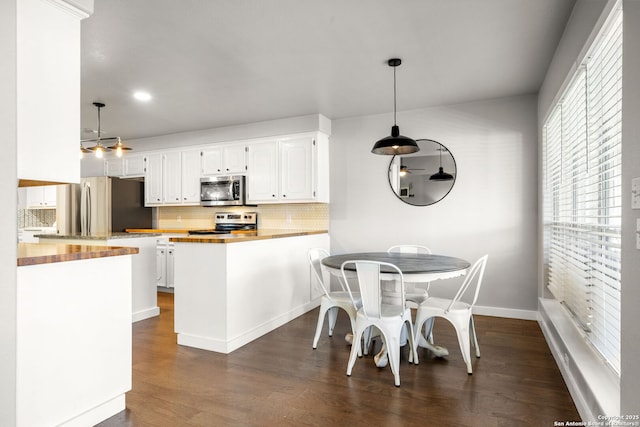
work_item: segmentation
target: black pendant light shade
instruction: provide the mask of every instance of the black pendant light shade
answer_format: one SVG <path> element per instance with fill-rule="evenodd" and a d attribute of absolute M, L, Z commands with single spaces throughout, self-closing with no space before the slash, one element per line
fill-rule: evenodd
<path fill-rule="evenodd" d="M 431 175 L 429 179 L 431 180 L 440 181 L 446 181 L 453 180 L 453 176 L 443 171 L 443 167 L 441 166 L 440 165 L 439 170 L 436 174 Z"/>
<path fill-rule="evenodd" d="M 391 129 L 391 135 L 377 141 L 371 151 L 375 154 L 386 155 L 400 155 L 413 153 L 419 151 L 419 148 L 415 140 L 405 136 L 400 135 L 399 128 L 396 123 L 396 83 L 395 68 L 401 64 L 401 59 L 397 58 L 388 59 L 388 65 L 394 68 L 394 124 Z"/>
<path fill-rule="evenodd" d="M 442 164 L 442 152 L 444 149 L 443 145 L 439 148 L 440 156 L 440 161 L 439 168 L 438 172 L 430 176 L 429 180 L 440 181 L 449 181 L 454 179 L 453 175 L 452 175 L 448 173 L 444 172 Z"/>

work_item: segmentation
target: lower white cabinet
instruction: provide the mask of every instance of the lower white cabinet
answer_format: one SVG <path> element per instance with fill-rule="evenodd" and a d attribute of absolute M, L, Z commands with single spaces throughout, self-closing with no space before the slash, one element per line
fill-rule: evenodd
<path fill-rule="evenodd" d="M 168 242 L 168 238 L 157 239 L 156 260 L 156 282 L 157 286 L 165 288 L 174 288 L 174 259 L 175 243 Z"/>

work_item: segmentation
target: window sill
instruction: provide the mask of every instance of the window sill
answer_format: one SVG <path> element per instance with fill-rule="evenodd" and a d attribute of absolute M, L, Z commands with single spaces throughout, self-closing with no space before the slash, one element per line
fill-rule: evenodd
<path fill-rule="evenodd" d="M 613 416 L 620 415 L 620 379 L 602 358 L 586 341 L 582 333 L 573 322 L 564 308 L 556 300 L 539 298 L 539 323 L 552 353 L 583 421 L 598 421 L 598 416 Z"/>

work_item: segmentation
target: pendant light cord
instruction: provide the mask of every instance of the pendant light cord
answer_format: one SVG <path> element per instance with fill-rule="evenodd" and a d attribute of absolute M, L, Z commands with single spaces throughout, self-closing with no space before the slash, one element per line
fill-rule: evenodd
<path fill-rule="evenodd" d="M 394 126 L 397 125 L 396 120 L 396 68 L 398 67 L 394 66 L 393 68 L 394 84 Z"/>
<path fill-rule="evenodd" d="M 98 126 L 98 141 L 100 141 L 101 137 L 101 124 L 100 113 L 101 107 L 98 106 L 97 108 Z"/>

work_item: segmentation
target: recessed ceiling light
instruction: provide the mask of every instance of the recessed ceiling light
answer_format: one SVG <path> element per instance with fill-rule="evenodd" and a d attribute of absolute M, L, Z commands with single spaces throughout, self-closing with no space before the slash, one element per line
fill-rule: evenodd
<path fill-rule="evenodd" d="M 152 97 L 151 96 L 148 92 L 138 91 L 133 94 L 133 96 L 134 98 L 140 101 L 147 101 L 151 100 Z"/>

